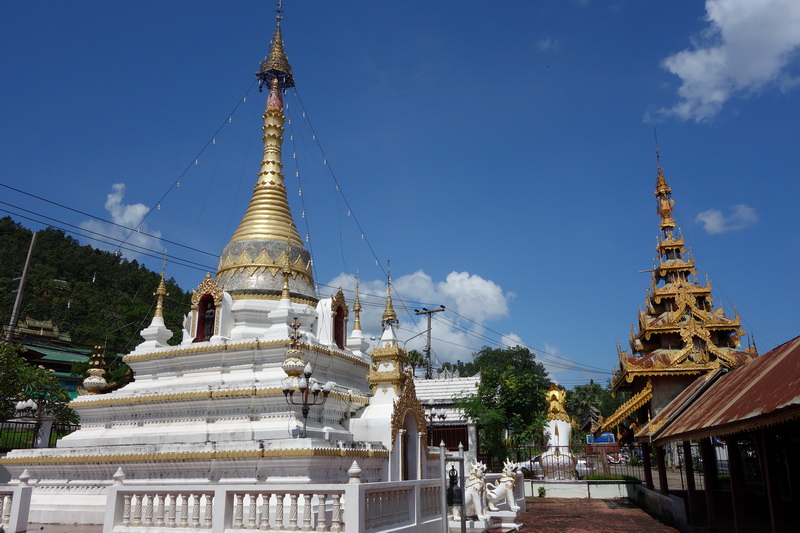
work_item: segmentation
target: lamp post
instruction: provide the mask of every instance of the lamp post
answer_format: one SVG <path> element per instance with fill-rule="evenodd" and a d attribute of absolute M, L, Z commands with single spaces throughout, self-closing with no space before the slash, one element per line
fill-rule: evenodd
<path fill-rule="evenodd" d="M 429 446 L 433 446 L 433 435 L 432 431 L 435 419 L 439 419 L 440 422 L 446 420 L 446 412 L 442 409 L 438 409 L 434 408 L 434 404 L 432 399 L 428 399 L 427 403 L 429 410 L 428 416 L 429 422 L 428 426 L 429 428 L 428 432 L 429 434 Z"/>
<path fill-rule="evenodd" d="M 22 401 L 18 401 L 15 405 L 15 409 L 17 413 L 17 418 L 22 419 L 34 419 L 33 438 L 33 447 L 37 448 L 41 447 L 42 436 L 40 435 L 42 423 L 42 410 L 38 409 L 38 405 L 33 399 L 29 398 Z"/>
<path fill-rule="evenodd" d="M 286 353 L 287 357 L 283 364 L 283 368 L 288 377 L 281 381 L 282 388 L 287 404 L 301 406 L 303 418 L 303 424 L 302 439 L 307 437 L 307 419 L 311 406 L 320 406 L 324 404 L 333 388 L 333 383 L 329 381 L 321 385 L 316 379 L 312 378 L 313 369 L 310 363 L 306 363 L 301 375 L 297 369 L 303 364 L 301 357 L 303 353 L 298 347 L 299 340 L 302 336 L 298 331 L 300 324 L 296 318 L 291 325 L 294 333 L 290 335 L 291 343 Z M 297 389 L 300 393 L 298 398 L 293 397 Z"/>

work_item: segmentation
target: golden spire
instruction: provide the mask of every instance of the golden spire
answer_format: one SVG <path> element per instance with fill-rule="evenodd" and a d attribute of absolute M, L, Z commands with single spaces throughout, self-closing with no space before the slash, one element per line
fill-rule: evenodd
<path fill-rule="evenodd" d="M 317 298 L 311 266 L 311 257 L 306 249 L 294 223 L 288 201 L 281 160 L 281 151 L 284 129 L 283 97 L 286 89 L 294 86 L 291 68 L 286 57 L 280 25 L 282 11 L 279 4 L 276 27 L 269 54 L 261 64 L 257 76 L 260 88 L 267 87 L 269 92 L 263 117 L 263 156 L 257 180 L 250 203 L 238 227 L 222 252 L 217 273 L 217 283 L 234 296 L 259 294 L 272 299 L 284 298 L 287 284 L 284 273 L 288 261 L 292 280 L 292 292 L 296 298 L 309 302 L 316 302 Z M 287 257 L 285 261 L 281 257 L 284 253 Z"/>
<path fill-rule="evenodd" d="M 302 242 L 293 221 L 289 207 L 282 172 L 281 154 L 285 117 L 283 113 L 283 96 L 285 89 L 294 86 L 291 68 L 285 53 L 280 27 L 282 12 L 279 4 L 276 27 L 273 37 L 269 54 L 261 64 L 257 76 L 260 90 L 266 85 L 269 90 L 264 117 L 263 133 L 264 153 L 258 180 L 249 206 L 230 242 L 234 242 L 257 239 L 289 241 L 302 247 Z"/>
<path fill-rule="evenodd" d="M 393 308 L 391 293 L 392 284 L 391 283 L 391 279 L 390 268 L 387 277 L 388 281 L 387 288 L 387 293 L 385 309 L 382 315 L 382 320 L 381 324 L 384 329 L 390 326 L 400 324 L 396 313 Z"/>
<path fill-rule="evenodd" d="M 283 279 L 283 286 L 282 290 L 281 299 L 290 299 L 289 279 L 292 273 L 291 264 L 289 259 L 290 247 L 289 243 L 287 242 L 286 254 L 285 255 L 284 267 L 282 271 Z"/>
<path fill-rule="evenodd" d="M 660 164 L 660 156 L 658 150 L 658 146 L 656 143 L 657 171 L 658 174 L 655 194 L 658 199 L 657 208 L 657 212 L 661 217 L 661 225 L 662 229 L 670 228 L 674 228 L 676 224 L 670 215 L 673 211 L 674 202 L 671 198 L 671 190 L 663 174 L 663 170 Z"/>
<path fill-rule="evenodd" d="M 353 330 L 361 330 L 360 315 L 361 310 L 362 312 L 362 307 L 360 303 L 359 296 L 359 289 L 358 270 L 355 277 L 356 279 L 355 300 L 352 308 L 355 316 Z"/>
<path fill-rule="evenodd" d="M 163 301 L 165 296 L 170 296 L 166 289 L 165 280 L 166 254 L 166 250 L 165 249 L 164 258 L 164 265 L 162 266 L 162 270 L 160 282 L 154 294 L 157 298 L 156 309 L 154 315 L 156 317 L 163 317 Z"/>

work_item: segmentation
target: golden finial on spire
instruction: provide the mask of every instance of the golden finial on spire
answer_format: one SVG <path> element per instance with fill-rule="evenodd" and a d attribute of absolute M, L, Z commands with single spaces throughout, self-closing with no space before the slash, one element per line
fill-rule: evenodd
<path fill-rule="evenodd" d="M 277 79 L 280 89 L 284 89 L 296 86 L 295 85 L 292 74 L 292 70 L 285 52 L 280 26 L 282 18 L 282 2 L 279 0 L 277 5 L 276 14 L 276 27 L 273 37 L 269 54 L 261 63 L 259 71 L 256 74 L 259 84 L 259 91 L 261 91 L 265 85 L 272 87 L 272 81 Z"/>
<path fill-rule="evenodd" d="M 657 183 L 655 193 L 658 199 L 657 208 L 657 213 L 662 217 L 661 225 L 662 229 L 673 228 L 677 225 L 670 215 L 673 211 L 674 202 L 671 198 L 671 190 L 663 174 L 663 170 L 660 163 L 660 156 L 658 148 L 657 137 L 654 128 L 654 135 L 656 135 L 656 142 L 655 147 L 657 162 Z"/>
<path fill-rule="evenodd" d="M 390 263 L 389 265 L 387 279 L 388 280 L 387 287 L 387 293 L 385 309 L 382 315 L 382 320 L 381 324 L 384 329 L 390 326 L 400 324 L 396 313 L 393 308 L 391 293 L 391 278 Z"/>
<path fill-rule="evenodd" d="M 359 297 L 359 287 L 358 270 L 355 276 L 356 283 L 355 292 L 355 300 L 352 308 L 355 316 L 353 330 L 361 330 L 360 315 L 362 308 Z"/>
<path fill-rule="evenodd" d="M 160 282 L 156 290 L 153 294 L 157 296 L 157 300 L 156 309 L 154 315 L 156 317 L 163 317 L 163 301 L 165 296 L 169 296 L 169 292 L 168 294 L 165 283 L 165 273 L 167 253 L 165 249 L 164 256 L 164 261 L 162 266 L 162 270 Z"/>

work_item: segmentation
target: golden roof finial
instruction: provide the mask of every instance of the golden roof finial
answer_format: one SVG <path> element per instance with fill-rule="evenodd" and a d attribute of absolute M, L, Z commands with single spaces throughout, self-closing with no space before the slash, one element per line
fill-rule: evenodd
<path fill-rule="evenodd" d="M 163 264 L 160 282 L 156 290 L 153 294 L 157 297 L 156 309 L 154 315 L 156 317 L 163 317 L 163 301 L 165 296 L 169 296 L 169 292 L 168 294 L 165 283 L 165 273 L 167 253 L 165 249 L 164 256 L 164 260 Z"/>
<path fill-rule="evenodd" d="M 655 194 L 658 199 L 657 208 L 657 212 L 661 217 L 661 228 L 673 228 L 677 225 L 670 215 L 673 211 L 674 202 L 671 198 L 671 190 L 663 174 L 663 170 L 660 163 L 660 155 L 658 150 L 657 135 L 656 140 L 655 148 L 657 160 L 657 181 Z"/>
<path fill-rule="evenodd" d="M 276 79 L 281 90 L 295 86 L 292 74 L 292 70 L 285 52 L 280 25 L 282 17 L 282 2 L 279 0 L 276 11 L 276 28 L 274 32 L 269 55 L 261 62 L 259 71 L 256 74 L 259 84 L 259 91 L 261 91 L 265 85 L 272 87 L 272 81 Z"/>
<path fill-rule="evenodd" d="M 381 324 L 384 329 L 390 326 L 400 324 L 396 313 L 393 308 L 391 293 L 391 276 L 390 263 L 389 265 L 387 277 L 388 282 L 387 285 L 387 293 L 385 309 L 382 315 L 382 320 Z"/>
<path fill-rule="evenodd" d="M 355 316 L 354 321 L 353 330 L 361 330 L 360 315 L 362 308 L 359 297 L 359 287 L 358 270 L 355 276 L 356 283 L 355 292 L 355 300 L 352 308 Z"/>

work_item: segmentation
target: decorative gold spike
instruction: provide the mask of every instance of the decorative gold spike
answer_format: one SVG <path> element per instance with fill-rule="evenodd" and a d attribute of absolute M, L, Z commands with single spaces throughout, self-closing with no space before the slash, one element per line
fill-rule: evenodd
<path fill-rule="evenodd" d="M 362 307 L 360 303 L 359 294 L 359 289 L 358 270 L 355 277 L 356 281 L 355 296 L 355 300 L 352 308 L 355 316 L 353 330 L 361 330 L 360 315 L 361 310 L 362 312 Z"/>
<path fill-rule="evenodd" d="M 163 301 L 165 296 L 169 296 L 165 283 L 165 274 L 163 270 L 162 271 L 160 282 L 154 294 L 157 298 L 156 309 L 154 315 L 156 317 L 163 317 Z"/>
<path fill-rule="evenodd" d="M 387 292 L 385 309 L 382 315 L 382 322 L 381 322 L 383 329 L 390 326 L 400 324 L 396 313 L 393 308 L 391 293 L 391 287 L 392 289 L 390 269 L 389 270 L 387 288 Z"/>

